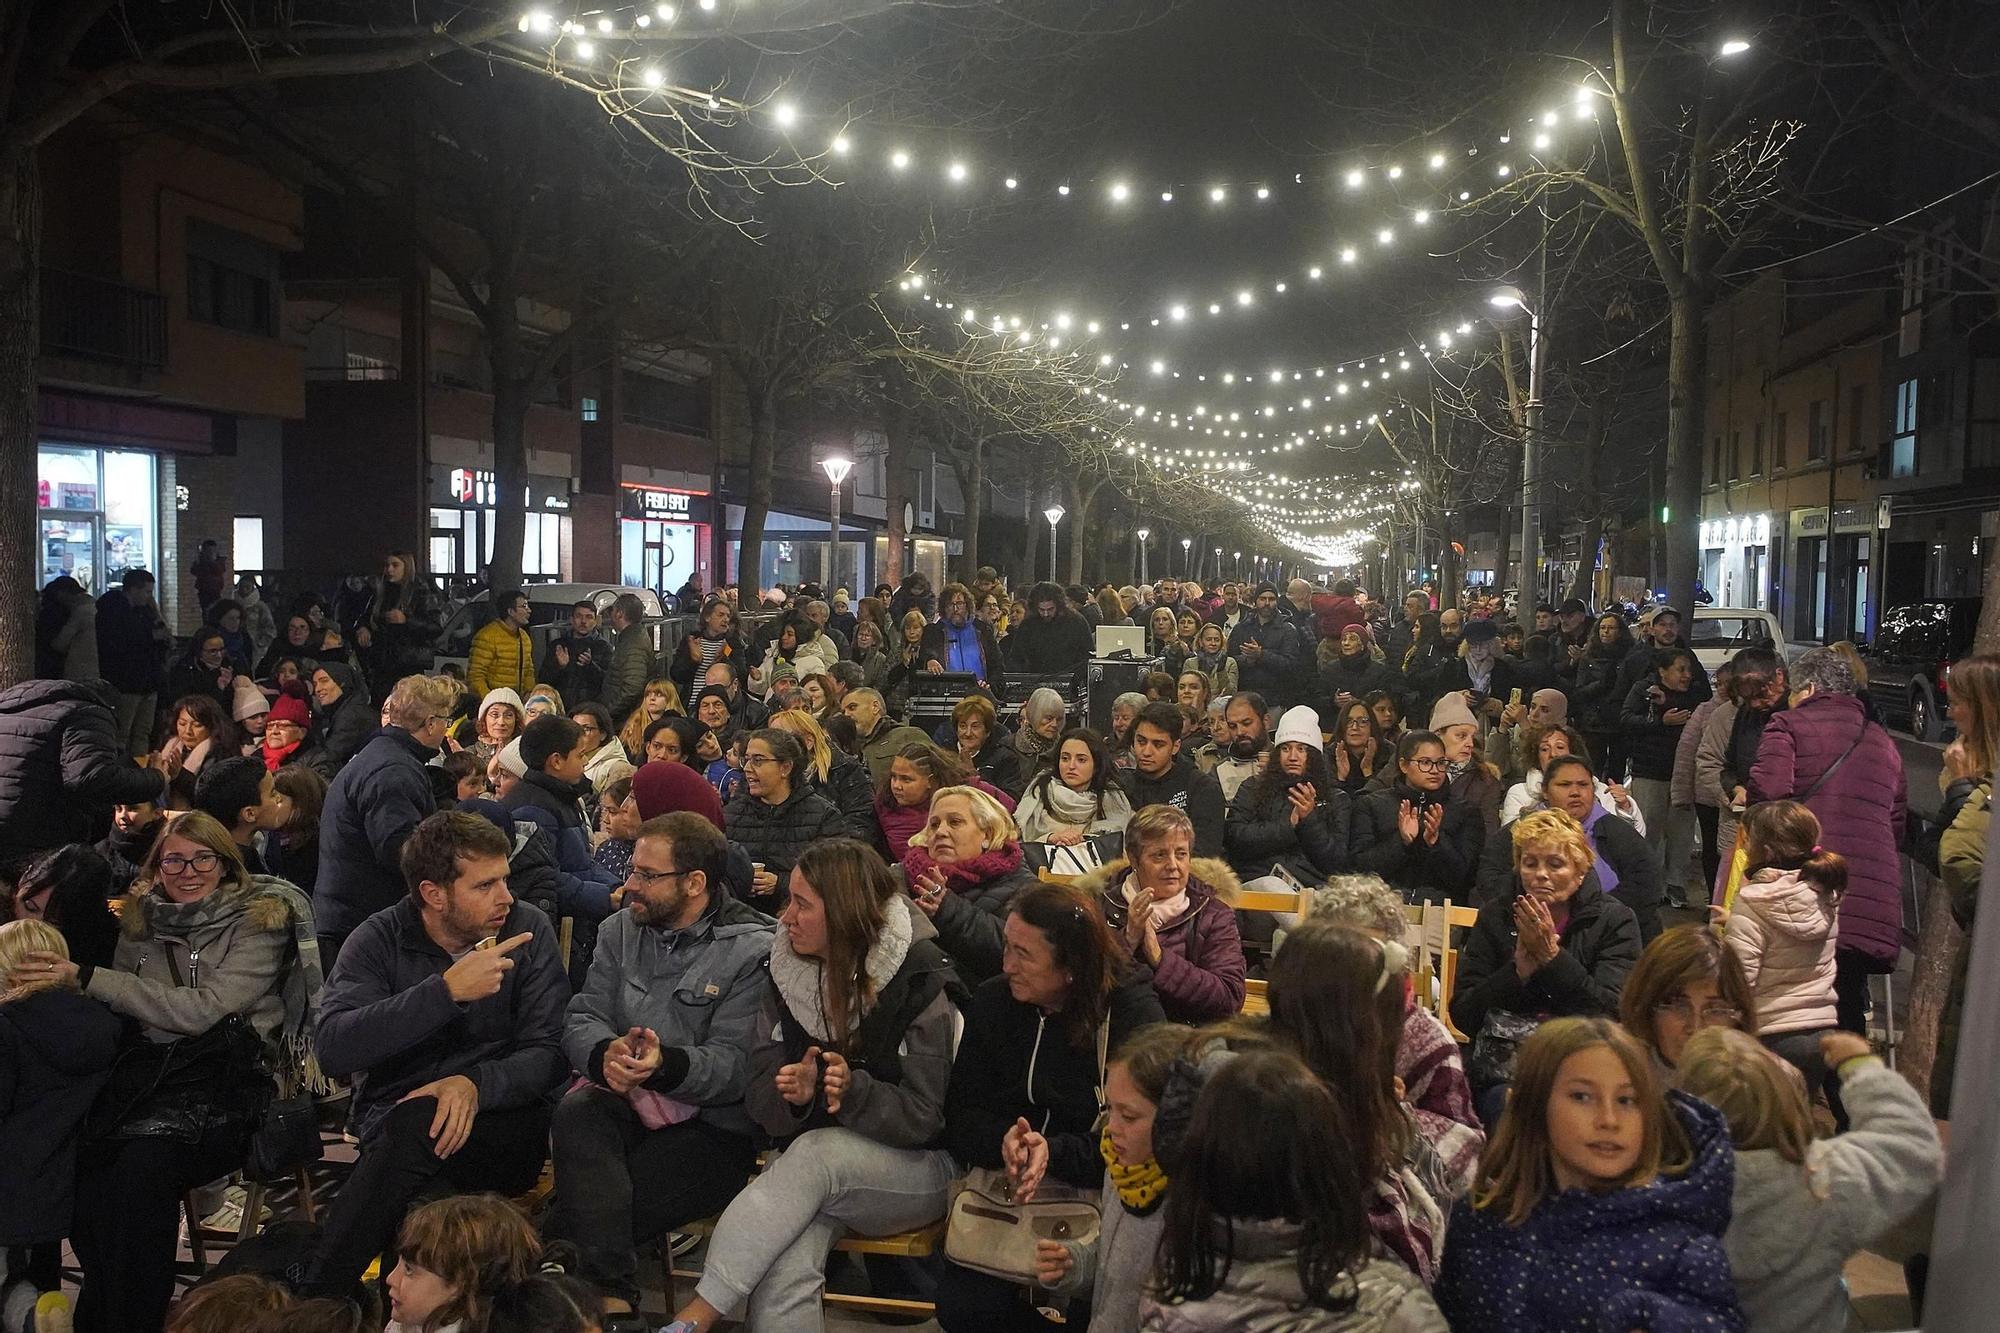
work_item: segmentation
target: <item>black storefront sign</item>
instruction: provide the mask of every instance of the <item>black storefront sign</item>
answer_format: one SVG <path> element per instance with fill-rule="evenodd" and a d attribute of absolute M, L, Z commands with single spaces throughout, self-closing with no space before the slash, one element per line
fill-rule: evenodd
<path fill-rule="evenodd" d="M 621 487 L 621 517 L 632 520 L 648 520 L 675 523 L 711 523 L 712 505 L 711 497 L 682 492 L 630 486 Z"/>

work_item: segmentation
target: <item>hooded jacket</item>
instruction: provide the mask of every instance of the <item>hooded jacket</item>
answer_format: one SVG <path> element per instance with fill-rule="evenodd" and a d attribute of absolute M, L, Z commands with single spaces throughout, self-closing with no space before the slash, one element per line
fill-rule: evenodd
<path fill-rule="evenodd" d="M 503 686 L 513 688 L 524 697 L 531 692 L 536 682 L 533 643 L 527 630 L 513 627 L 502 618 L 496 617 L 480 627 L 471 640 L 466 669 L 467 683 L 474 697 L 484 699 L 491 690 Z"/>
<path fill-rule="evenodd" d="M 346 765 L 380 729 L 380 710 L 371 698 L 359 672 L 344 662 L 322 660 L 318 665 L 341 688 L 342 694 L 332 705 L 322 708 L 315 701 L 314 710 L 323 748 L 335 768 Z"/>
<path fill-rule="evenodd" d="M 1737 1151 L 1732 1215 L 1724 1243 L 1737 1292 L 1755 1333 L 1812 1333 L 1844 1327 L 1850 1309 L 1841 1274 L 1848 1258 L 1923 1204 L 1941 1184 L 1943 1157 L 1937 1134 L 1919 1095 L 1898 1073 L 1872 1057 L 1847 1068 L 1840 1092 L 1851 1121 L 1847 1132 L 1809 1144 L 1804 1165 L 1791 1163 L 1771 1149 Z"/>
<path fill-rule="evenodd" d="M 1245 993 L 1245 958 L 1233 905 L 1240 891 L 1239 879 L 1224 861 L 1197 857 L 1189 865 L 1186 909 L 1156 932 L 1162 955 L 1153 968 L 1153 984 L 1169 1021 L 1199 1024 L 1225 1019 L 1241 1010 Z M 1132 866 L 1123 856 L 1079 880 L 1078 888 L 1098 895 L 1108 925 L 1123 938 L 1130 909 L 1124 891 Z"/>
<path fill-rule="evenodd" d="M 1454 1025 L 1463 1033 L 1476 1038 L 1490 1009 L 1534 1017 L 1585 1016 L 1617 1017 L 1623 983 L 1641 954 L 1639 930 L 1631 909 L 1602 892 L 1592 870 L 1569 900 L 1567 916 L 1560 929 L 1558 954 L 1523 982 L 1514 967 L 1515 944 L 1514 903 L 1522 891 L 1516 879 L 1505 894 L 1482 907 L 1461 957 L 1449 1011 Z"/>
<path fill-rule="evenodd" d="M 1893 967 L 1902 946 L 1901 865 L 1899 851 L 1906 815 L 1906 793 L 1900 750 L 1881 726 L 1866 720 L 1861 701 L 1853 695 L 1815 695 L 1772 717 L 1763 732 L 1748 788 L 1752 801 L 1798 799 L 1823 777 L 1858 736 L 1860 742 L 1805 802 L 1822 824 L 1821 844 L 1847 859 L 1850 880 L 1838 910 L 1838 948 L 1854 950 Z"/>
<path fill-rule="evenodd" d="M 117 736 L 113 693 L 102 683 L 31 680 L 0 692 L 0 866 L 26 859 L 34 853 L 89 838 L 93 819 L 107 813 L 112 804 L 154 802 L 164 797 L 165 783 L 161 773 L 133 765 Z"/>
<path fill-rule="evenodd" d="M 1835 904 L 1796 871 L 1766 867 L 1749 876 L 1738 890 L 1725 931 L 1726 942 L 1739 959 L 1755 997 L 1760 1035 L 1834 1028 L 1837 1019 L 1835 943 L 1836 939 Z"/>
<path fill-rule="evenodd" d="M 1354 1302 L 1350 1310 L 1329 1310 L 1304 1303 L 1297 1257 L 1303 1229 L 1291 1222 L 1237 1218 L 1213 1220 L 1213 1225 L 1227 1230 L 1229 1263 L 1216 1290 L 1205 1298 L 1164 1305 L 1151 1296 L 1142 1298 L 1138 1328 L 1156 1333 L 1450 1333 L 1436 1302 L 1409 1268 L 1388 1258 L 1371 1257 L 1350 1272 Z"/>
<path fill-rule="evenodd" d="M 1937 1052 L 1933 1067 L 1930 1097 L 1933 1111 L 1938 1119 L 1950 1120 L 1956 1061 L 1962 1024 L 1980 883 L 1991 820 L 1992 780 L 1988 777 L 1975 781 L 1970 778 L 1956 780 L 1948 785 L 1940 815 L 1939 864 L 1951 911 L 1962 932 L 1939 1025 Z"/>
<path fill-rule="evenodd" d="M 372 914 L 394 904 L 408 894 L 399 863 L 402 844 L 417 825 L 435 810 L 435 796 L 425 766 L 431 754 L 407 730 L 394 726 L 385 728 L 345 766 L 329 789 L 321 817 L 319 876 L 314 888 L 314 912 L 320 933 L 338 937 L 351 932 Z"/>
<path fill-rule="evenodd" d="M 1192 757 L 1184 751 L 1177 753 L 1167 773 L 1158 777 L 1147 776 L 1136 767 L 1116 770 L 1115 779 L 1127 794 L 1133 812 L 1155 804 L 1170 806 L 1185 813 L 1193 824 L 1195 857 L 1220 858 L 1225 854 L 1225 834 L 1228 812 L 1218 779 L 1199 771 Z"/>
<path fill-rule="evenodd" d="M 68 1235 L 72 1220 L 78 1139 L 87 1112 L 107 1079 L 119 1048 L 121 1026 L 116 1016 L 102 1004 L 68 989 L 48 989 L 0 1005 L 0 1141 L 7 1149 L 0 1157 L 0 1247 L 59 1240 Z"/>
<path fill-rule="evenodd" d="M 153 1041 L 201 1035 L 230 1014 L 241 1014 L 266 1043 L 275 1042 L 286 1020 L 284 972 L 296 953 L 291 910 L 284 895 L 295 892 L 289 884 L 263 876 L 252 876 L 247 890 L 216 889 L 237 899 L 224 910 L 205 914 L 203 924 L 187 929 L 168 927 L 157 918 L 172 906 L 152 891 L 127 893 L 120 917 L 120 936 L 111 968 L 82 969 L 79 979 L 84 994 L 139 1022 Z"/>
<path fill-rule="evenodd" d="M 561 1048 L 564 1007 L 570 997 L 555 929 L 538 907 L 516 900 L 498 938 L 529 932 L 533 938 L 510 955 L 514 962 L 495 994 L 464 1004 L 451 999 L 443 976 L 455 961 L 427 934 L 416 902 L 408 896 L 366 920 L 348 938 L 325 988 L 315 1044 L 321 1066 L 329 1076 L 353 1078 L 352 1130 L 364 1142 L 407 1093 L 420 1086 L 450 1076 L 465 1076 L 477 1086 L 480 1111 L 512 1109 L 555 1101 L 567 1070 Z"/>
<path fill-rule="evenodd" d="M 611 1041 L 637 1025 L 657 1032 L 663 1051 L 662 1065 L 646 1086 L 699 1109 L 697 1117 L 715 1128 L 748 1136 L 754 1128 L 744 1104 L 751 1048 L 758 1041 L 760 1012 L 770 985 L 766 969 L 775 924 L 771 918 L 711 887 L 712 907 L 685 930 L 664 929 L 640 924 L 629 910 L 616 913 L 602 924 L 586 984 L 568 1003 L 561 1044 L 570 1066 L 602 1084 L 604 1052 Z"/>
<path fill-rule="evenodd" d="M 772 984 L 766 989 L 758 1027 L 759 1039 L 751 1051 L 746 1106 L 757 1125 L 781 1143 L 816 1128 L 839 1126 L 891 1148 L 918 1149 L 935 1146 L 941 1138 L 959 1006 L 970 997 L 942 950 L 928 936 L 918 939 L 909 898 L 899 895 L 889 900 L 886 923 L 862 964 L 875 988 L 874 1000 L 843 1044 L 833 1044 L 821 1008 L 820 963 L 794 954 L 782 927 L 773 935 L 767 967 Z M 829 1112 L 821 1089 L 805 1107 L 793 1106 L 777 1092 L 774 1079 L 780 1067 L 796 1062 L 811 1047 L 842 1050 L 851 1070 L 839 1112 Z"/>
<path fill-rule="evenodd" d="M 915 744 L 929 744 L 931 740 L 921 729 L 905 724 L 897 724 L 885 715 L 878 722 L 874 732 L 861 738 L 859 757 L 867 767 L 870 783 L 879 783 L 885 778 L 894 759 L 908 746 Z"/>
<path fill-rule="evenodd" d="M 1463 1200 L 1454 1211 L 1435 1295 L 1453 1328 L 1472 1330 L 1645 1330 L 1649 1333 L 1740 1333 L 1746 1326 L 1722 1240 L 1730 1220 L 1734 1152 L 1721 1117 L 1712 1107 L 1678 1092 L 1668 1092 L 1669 1110 L 1678 1117 L 1693 1146 L 1693 1161 L 1684 1174 L 1602 1194 L 1578 1188 L 1545 1196 L 1522 1226 L 1509 1226 L 1499 1208 L 1476 1209 Z"/>
<path fill-rule="evenodd" d="M 945 1145 L 963 1166 L 1000 1169 L 1002 1140 L 1020 1117 L 1048 1139 L 1050 1176 L 1079 1189 L 1095 1189 L 1103 1175 L 1096 1125 L 1102 1076 L 1093 1039 L 1077 1045 L 1062 1019 L 1013 998 L 1006 977 L 997 975 L 978 986 L 969 1005 L 947 1095 Z M 1115 1051 L 1136 1030 L 1166 1020 L 1147 968 L 1135 965 L 1111 992 L 1108 1015 L 1108 1050 Z"/>
<path fill-rule="evenodd" d="M 1406 846 L 1399 828 L 1401 802 L 1416 799 L 1417 793 L 1398 780 L 1378 789 L 1372 787 L 1352 803 L 1350 844 L 1353 871 L 1379 875 L 1409 901 L 1466 900 L 1472 898 L 1473 878 L 1484 845 L 1485 827 L 1479 808 L 1444 791 L 1431 794 L 1433 800 L 1443 797 L 1445 814 L 1438 842 L 1432 846 L 1421 834 Z"/>
<path fill-rule="evenodd" d="M 1290 817 L 1289 787 L 1272 787 L 1261 774 L 1240 786 L 1227 814 L 1226 844 L 1231 864 L 1242 875 L 1253 879 L 1270 874 L 1273 863 L 1280 863 L 1300 884 L 1315 885 L 1346 869 L 1350 859 L 1351 797 L 1339 786 L 1321 795 L 1311 814 L 1294 825 Z"/>

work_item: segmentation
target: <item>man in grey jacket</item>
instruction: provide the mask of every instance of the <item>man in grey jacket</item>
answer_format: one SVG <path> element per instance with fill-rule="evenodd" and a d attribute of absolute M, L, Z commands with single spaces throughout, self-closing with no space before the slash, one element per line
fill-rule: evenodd
<path fill-rule="evenodd" d="M 587 980 L 569 1006 L 562 1044 L 572 1066 L 586 1073 L 593 1086 L 572 1091 L 557 1108 L 552 1131 L 557 1193 L 547 1232 L 578 1247 L 583 1275 L 616 1302 L 637 1308 L 636 1245 L 691 1221 L 720 1212 L 749 1179 L 756 1158 L 752 1123 L 744 1105 L 749 1060 L 769 979 L 766 969 L 775 923 L 722 888 L 729 843 L 712 823 L 683 811 L 648 820 L 635 839 L 622 910 L 604 920 Z"/>
<path fill-rule="evenodd" d="M 330 1211 L 323 1236 L 298 1285 L 311 1294 L 346 1298 L 369 1262 L 393 1243 L 409 1202 L 441 1176 L 452 1192 L 522 1193 L 534 1185 L 544 1164 L 551 1112 L 568 1069 L 560 1044 L 564 1008 L 570 994 L 555 930 L 540 909 L 514 899 L 507 888 L 509 838 L 485 818 L 456 810 L 425 817 L 402 845 L 401 861 L 410 896 L 366 919 L 349 937 L 324 990 L 314 1047 L 327 1075 L 354 1078 L 352 1128 L 361 1143 L 359 1160 Z"/>

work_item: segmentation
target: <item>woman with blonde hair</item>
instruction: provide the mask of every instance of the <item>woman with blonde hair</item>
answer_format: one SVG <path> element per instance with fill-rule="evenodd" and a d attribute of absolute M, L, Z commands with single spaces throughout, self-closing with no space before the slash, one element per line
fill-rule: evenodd
<path fill-rule="evenodd" d="M 903 614 L 896 643 L 886 650 L 890 664 L 885 674 L 883 687 L 886 692 L 889 713 L 896 716 L 903 714 L 914 677 L 925 671 L 924 638 L 928 623 L 921 611 L 913 609 Z"/>
<path fill-rule="evenodd" d="M 1938 780 L 1943 793 L 1940 814 L 1939 871 L 1948 892 L 1952 914 L 1963 931 L 1940 1024 L 1930 1095 L 1932 1113 L 1940 1119 L 1949 1120 L 1983 858 L 1988 833 L 1996 760 L 2000 758 L 2000 656 L 1982 654 L 1955 662 L 1949 670 L 1949 716 L 1959 735 L 1946 747 Z"/>
<path fill-rule="evenodd" d="M 84 1329 L 149 1329 L 161 1326 L 172 1294 L 175 1244 L 181 1196 L 242 1166 L 252 1129 L 273 1088 L 265 1062 L 296 1071 L 312 1027 L 321 981 L 311 904 L 291 883 L 249 872 L 229 831 L 205 812 L 188 812 L 163 832 L 124 903 L 114 965 L 81 974 L 76 965 L 47 953 L 28 953 L 25 965 L 48 967 L 76 981 L 86 995 L 137 1022 L 152 1048 L 196 1038 L 206 1054 L 201 1076 L 162 1105 L 143 1076 L 129 1089 L 114 1079 L 103 1111 L 114 1127 L 80 1166 L 72 1245 L 84 1272 L 77 1324 Z"/>
<path fill-rule="evenodd" d="M 1724 1242 L 1736 1291 L 1754 1333 L 1803 1333 L 1846 1326 L 1850 1310 L 1841 1272 L 1852 1254 L 1922 1205 L 1941 1183 L 1943 1156 L 1938 1134 L 1917 1091 L 1873 1054 L 1865 1038 L 1836 1030 L 1819 1036 L 1818 1062 L 1838 1071 L 1851 1129 L 1830 1139 L 1817 1139 L 1807 1103 L 1789 1069 L 1745 1033 L 1709 1028 L 1689 1040 L 1680 1071 L 1680 1088 L 1717 1108 L 1736 1147 L 1731 1216 Z"/>
<path fill-rule="evenodd" d="M 961 977 L 971 986 L 1000 973 L 1006 914 L 1015 896 L 1038 881 L 1024 866 L 1019 833 L 1009 812 L 983 788 L 958 785 L 943 787 L 932 794 L 926 826 L 911 838 L 901 865 L 905 885 L 917 907 L 932 919 L 939 943 L 953 959 Z"/>
<path fill-rule="evenodd" d="M 662 717 L 684 715 L 685 711 L 677 685 L 670 679 L 663 677 L 648 681 L 643 689 L 640 702 L 622 722 L 617 738 L 624 747 L 634 765 L 644 762 L 644 739 L 647 728 Z"/>
<path fill-rule="evenodd" d="M 69 1304 L 61 1289 L 61 1243 L 72 1228 L 77 1152 L 81 1127 L 117 1056 L 122 1026 L 109 1009 L 79 993 L 73 971 L 29 960 L 31 956 L 68 962 L 68 947 L 57 927 L 35 917 L 0 923 L 0 1142 L 8 1146 L 0 1165 L 0 1328 L 23 1329 L 31 1316 L 44 1328 L 68 1314 Z"/>
<path fill-rule="evenodd" d="M 822 723 L 803 709 L 785 709 L 770 716 L 769 725 L 792 734 L 799 741 L 807 756 L 803 780 L 833 802 L 847 824 L 850 836 L 873 847 L 879 840 L 880 830 L 875 811 L 875 793 L 865 763 L 835 749 Z"/>

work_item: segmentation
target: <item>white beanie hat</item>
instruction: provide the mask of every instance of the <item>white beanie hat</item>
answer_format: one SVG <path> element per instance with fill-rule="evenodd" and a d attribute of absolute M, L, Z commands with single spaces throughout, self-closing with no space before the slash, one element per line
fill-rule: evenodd
<path fill-rule="evenodd" d="M 239 675 L 234 678 L 232 689 L 232 715 L 234 721 L 242 722 L 256 716 L 268 714 L 271 706 L 270 700 L 248 675 Z"/>
<path fill-rule="evenodd" d="M 518 715 L 525 715 L 525 706 L 519 693 L 510 687 L 501 686 L 489 690 L 480 703 L 477 716 L 482 719 L 487 709 L 496 704 L 505 704 L 512 707 Z"/>
<path fill-rule="evenodd" d="M 1313 708 L 1305 706 L 1293 706 L 1282 715 L 1274 738 L 1274 748 L 1292 742 L 1301 743 L 1324 753 L 1324 743 L 1318 714 Z"/>
<path fill-rule="evenodd" d="M 1462 693 L 1454 690 L 1440 698 L 1434 707 L 1429 720 L 1428 730 L 1440 734 L 1445 728 L 1458 725 L 1478 725 Z"/>
<path fill-rule="evenodd" d="M 518 778 L 526 777 L 528 770 L 521 749 L 521 738 L 517 736 L 502 747 L 497 756 L 502 769 Z"/>

